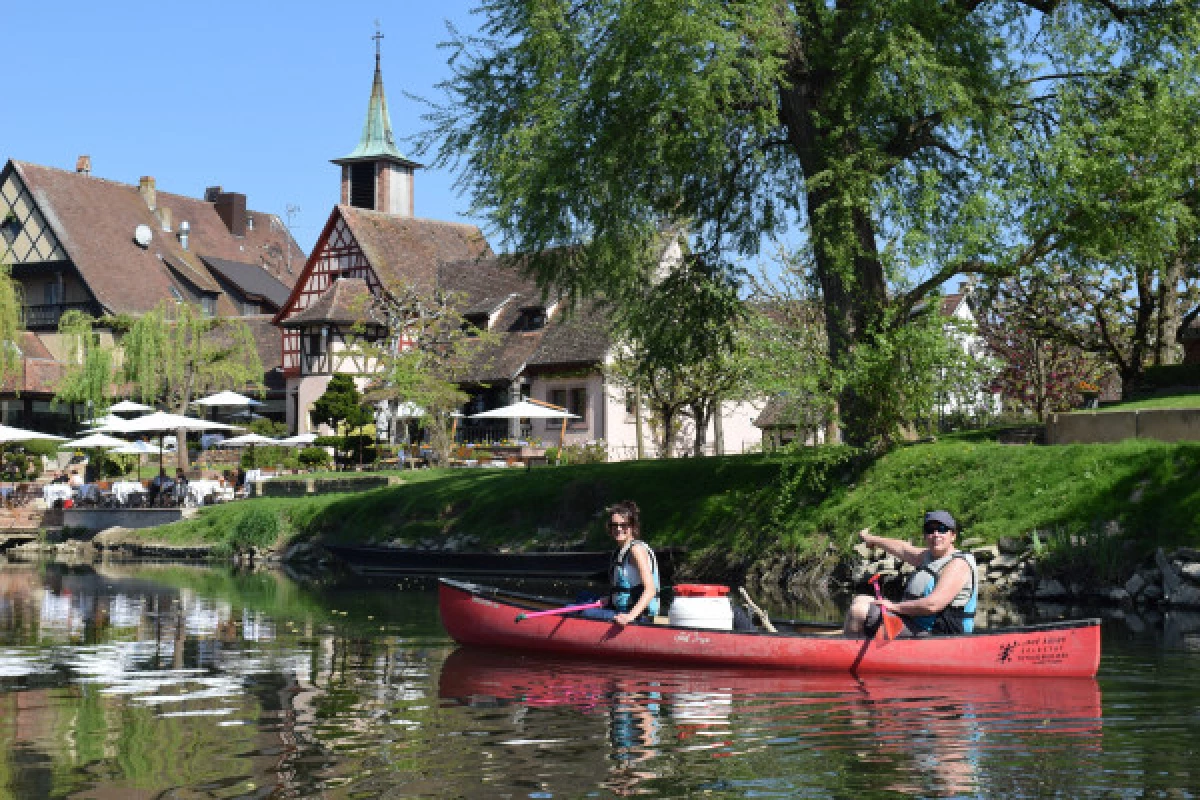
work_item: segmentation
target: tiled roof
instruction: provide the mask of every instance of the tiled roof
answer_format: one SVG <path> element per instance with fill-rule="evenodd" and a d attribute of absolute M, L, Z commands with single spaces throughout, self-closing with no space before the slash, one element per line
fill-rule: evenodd
<path fill-rule="evenodd" d="M 285 304 L 289 295 L 289 287 L 262 267 L 243 262 L 233 261 L 212 256 L 202 255 L 201 259 L 213 272 L 219 275 L 251 299 L 263 299 L 277 310 Z"/>
<path fill-rule="evenodd" d="M 965 296 L 961 293 L 947 294 L 941 298 L 941 304 L 940 311 L 943 316 L 952 316 L 957 310 L 959 306 L 963 301 Z"/>
<path fill-rule="evenodd" d="M 554 306 L 558 298 L 554 291 L 547 298 L 532 280 L 520 274 L 518 261 L 508 256 L 444 264 L 439 271 L 438 286 L 444 290 L 463 292 L 467 314 L 496 313 L 491 329 L 496 342 L 482 349 L 470 371 L 470 382 L 485 383 L 512 380 L 527 368 L 549 368 L 557 366 L 598 364 L 603 361 L 608 349 L 608 321 L 597 304 L 587 303 L 567 314 L 560 308 L 548 319 L 544 328 L 536 331 L 513 330 L 524 309 Z"/>
<path fill-rule="evenodd" d="M 556 313 L 547 327 L 537 350 L 529 360 L 529 366 L 539 368 L 602 363 L 610 349 L 611 341 L 611 324 L 601 305 L 595 302 L 588 302 L 568 311 Z"/>
<path fill-rule="evenodd" d="M 352 324 L 357 322 L 374 321 L 382 323 L 382 318 L 378 316 L 373 296 L 363 278 L 339 278 L 315 301 L 306 309 L 284 320 L 283 326 L 291 328 L 320 323 L 337 323 Z"/>
<path fill-rule="evenodd" d="M 437 281 L 439 265 L 449 262 L 486 258 L 492 255 L 491 249 L 480 230 L 475 225 L 396 216 L 339 204 L 336 211 L 341 214 L 383 285 L 412 285 L 422 289 L 431 289 Z"/>
<path fill-rule="evenodd" d="M 293 284 L 305 257 L 276 216 L 259 212 L 246 212 L 255 221 L 243 236 L 233 236 L 211 202 L 156 190 L 156 208 L 169 210 L 171 231 L 165 231 L 156 214 L 149 209 L 137 186 L 19 161 L 10 162 L 32 194 L 84 281 L 101 305 L 110 312 L 140 313 L 153 309 L 161 300 L 174 299 L 169 287 L 179 281 L 174 272 L 201 291 L 219 290 L 197 253 L 238 262 L 260 264 L 287 287 Z M 133 234 L 138 225 L 148 225 L 152 231 L 151 243 L 144 250 L 133 241 Z M 185 219 L 190 225 L 189 249 L 182 249 L 177 228 Z M 228 301 L 218 304 L 218 314 L 237 313 Z M 288 250 L 291 254 L 292 272 L 288 273 Z"/>

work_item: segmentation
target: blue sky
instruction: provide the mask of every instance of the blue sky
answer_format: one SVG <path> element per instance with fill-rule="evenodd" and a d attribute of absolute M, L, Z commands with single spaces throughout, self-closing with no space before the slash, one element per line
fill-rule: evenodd
<path fill-rule="evenodd" d="M 307 252 L 338 199 L 339 168 L 328 161 L 351 152 L 360 137 L 373 75 L 375 20 L 381 27 L 384 78 L 393 128 L 406 155 L 413 156 L 413 146 L 402 139 L 423 129 L 423 108 L 404 93 L 437 99 L 436 84 L 448 76 L 447 53 L 436 46 L 447 39 L 446 20 L 467 31 L 477 26 L 473 0 L 443 0 L 437 3 L 391 2 L 227 2 L 44 2 L 6 3 L 2 16 L 8 91 L 0 121 L 0 156 L 72 170 L 80 153 L 92 156 L 92 175 L 135 185 L 142 174 L 155 176 L 159 190 L 199 197 L 210 184 L 246 194 L 249 208 L 286 217 L 289 204 L 301 209 L 292 216 L 293 234 Z M 467 201 L 453 190 L 453 173 L 422 169 L 416 177 L 416 215 L 426 218 L 479 222 L 465 216 Z"/>

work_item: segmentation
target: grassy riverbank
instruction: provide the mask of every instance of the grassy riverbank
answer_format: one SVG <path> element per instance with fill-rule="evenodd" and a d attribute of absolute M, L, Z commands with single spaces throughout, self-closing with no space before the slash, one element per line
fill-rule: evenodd
<path fill-rule="evenodd" d="M 804 551 L 822 549 L 830 542 L 848 549 L 858 528 L 867 527 L 885 535 L 911 536 L 923 509 L 950 508 L 964 524 L 965 536 L 989 541 L 1038 532 L 1039 543 L 1063 559 L 1082 549 L 1106 573 L 1161 546 L 1197 545 L 1200 508 L 1200 444 L 1168 444 L 1145 441 L 1060 447 L 1000 446 L 983 435 L 904 446 L 877 460 L 862 459 L 845 448 L 808 449 L 789 454 L 571 466 L 533 470 L 431 470 L 405 474 L 405 484 L 365 492 L 296 499 L 256 499 L 203 510 L 196 518 L 145 532 L 145 537 L 174 544 L 215 544 L 227 549 L 309 539 L 348 543 L 403 543 L 418 547 L 439 546 L 450 539 L 467 548 L 539 549 L 608 546 L 599 521 L 603 506 L 622 498 L 634 498 L 643 508 L 647 535 L 655 544 L 734 554 L 742 561 L 776 549 Z"/>

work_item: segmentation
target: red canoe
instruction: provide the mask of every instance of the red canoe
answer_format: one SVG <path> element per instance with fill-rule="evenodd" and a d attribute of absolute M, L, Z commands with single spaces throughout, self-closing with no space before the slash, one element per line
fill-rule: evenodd
<path fill-rule="evenodd" d="M 647 623 L 625 626 L 572 616 L 545 616 L 516 621 L 517 614 L 530 613 L 558 604 L 553 600 L 442 578 L 439 589 L 440 617 L 449 634 L 461 644 L 528 650 L 574 656 L 600 657 L 617 661 L 651 661 L 682 665 L 742 667 L 866 673 L 922 674 L 934 669 L 961 675 L 1092 677 L 1097 673 L 1100 655 L 1100 620 L 1093 619 L 1000 629 L 985 629 L 971 634 L 890 640 L 849 638 L 816 626 L 780 627 L 780 633 L 738 632 Z"/>

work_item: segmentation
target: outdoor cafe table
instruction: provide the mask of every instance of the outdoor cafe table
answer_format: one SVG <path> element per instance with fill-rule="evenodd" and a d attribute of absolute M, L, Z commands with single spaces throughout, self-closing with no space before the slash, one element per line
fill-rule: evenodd
<path fill-rule="evenodd" d="M 130 494 L 146 492 L 144 488 L 140 482 L 132 481 L 117 481 L 112 483 L 111 489 L 114 498 L 119 505 L 127 505 Z"/>
<path fill-rule="evenodd" d="M 68 484 L 60 483 L 58 484 L 48 484 L 43 487 L 43 498 L 48 506 L 53 506 L 57 500 L 65 500 L 74 497 L 74 489 Z"/>
<path fill-rule="evenodd" d="M 217 480 L 201 479 L 188 481 L 187 488 L 187 504 L 196 506 L 203 505 L 208 497 L 215 494 L 220 495 L 222 487 Z"/>

